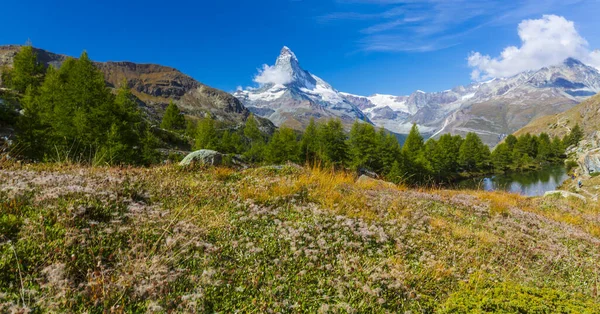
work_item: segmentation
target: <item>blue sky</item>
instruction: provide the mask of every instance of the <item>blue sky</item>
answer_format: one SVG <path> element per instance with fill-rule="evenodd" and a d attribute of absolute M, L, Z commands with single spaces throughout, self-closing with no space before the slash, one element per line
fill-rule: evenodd
<path fill-rule="evenodd" d="M 500 0 L 486 1 L 446 0 L 356 0 L 172 1 L 80 1 L 4 0 L 0 44 L 21 44 L 30 39 L 35 46 L 55 52 L 77 56 L 85 49 L 95 61 L 127 61 L 162 64 L 175 67 L 204 83 L 228 91 L 233 91 L 238 86 L 255 86 L 253 79 L 263 64 L 273 64 L 282 46 L 287 45 L 295 52 L 304 68 L 326 80 L 338 90 L 363 95 L 376 93 L 407 94 L 415 90 L 437 91 L 498 75 L 508 75 L 523 67 L 543 65 L 567 54 L 574 54 L 585 59 L 590 54 L 590 63 L 600 58 L 600 53 L 594 54 L 593 50 L 600 47 L 600 2 L 596 0 Z M 537 33 L 549 28 L 554 30 L 546 40 L 536 41 Z M 541 22 L 524 24 L 521 38 L 517 30 L 521 22 L 530 19 Z M 508 46 L 516 46 L 507 59 L 499 55 Z M 565 38 L 557 39 L 555 34 L 567 28 Z M 555 14 L 555 19 L 543 19 L 544 14 Z M 527 44 L 522 43 L 523 36 L 530 39 Z"/>

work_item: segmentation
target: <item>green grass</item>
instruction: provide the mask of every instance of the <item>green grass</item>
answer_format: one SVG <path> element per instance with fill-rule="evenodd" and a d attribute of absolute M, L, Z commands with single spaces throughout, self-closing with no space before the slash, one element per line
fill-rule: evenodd
<path fill-rule="evenodd" d="M 559 307 L 569 314 L 599 307 L 597 293 L 600 227 L 597 206 L 559 199 L 527 199 L 503 193 L 432 190 L 411 190 L 375 181 L 357 182 L 351 174 L 320 169 L 282 168 L 269 167 L 239 171 L 226 168 L 181 169 L 175 166 L 124 169 L 52 165 L 3 165 L 0 179 L 0 312 L 115 312 L 255 312 L 332 312 L 383 313 L 390 312 L 437 313 L 489 312 L 552 313 Z"/>

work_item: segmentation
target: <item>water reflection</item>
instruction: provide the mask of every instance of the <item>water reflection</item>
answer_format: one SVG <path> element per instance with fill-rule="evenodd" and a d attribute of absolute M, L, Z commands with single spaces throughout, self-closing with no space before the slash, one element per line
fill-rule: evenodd
<path fill-rule="evenodd" d="M 488 191 L 492 191 L 501 190 L 513 193 L 517 193 L 526 196 L 539 196 L 543 195 L 548 191 L 556 190 L 568 177 L 565 167 L 559 166 L 550 166 L 537 171 L 521 173 L 513 173 L 502 175 L 497 175 L 490 177 L 464 180 L 457 184 L 455 188 L 462 189 L 476 189 Z"/>

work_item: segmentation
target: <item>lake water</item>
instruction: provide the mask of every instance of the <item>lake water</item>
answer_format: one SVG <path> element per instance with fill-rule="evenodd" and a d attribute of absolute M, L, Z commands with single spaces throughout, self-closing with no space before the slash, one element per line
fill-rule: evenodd
<path fill-rule="evenodd" d="M 546 167 L 540 170 L 520 173 L 514 173 L 490 176 L 491 177 L 469 179 L 459 182 L 454 186 L 459 189 L 473 189 L 489 191 L 496 191 L 500 190 L 520 194 L 526 196 L 543 196 L 546 192 L 555 190 L 569 178 L 566 170 L 563 166 L 558 165 Z"/>

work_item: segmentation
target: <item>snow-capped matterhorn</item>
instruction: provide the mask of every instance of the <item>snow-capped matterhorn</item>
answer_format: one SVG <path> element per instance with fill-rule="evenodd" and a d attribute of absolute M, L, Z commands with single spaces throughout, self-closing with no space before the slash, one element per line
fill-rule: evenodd
<path fill-rule="evenodd" d="M 296 55 L 287 47 L 283 47 L 274 66 L 264 66 L 262 70 L 255 78 L 255 82 L 261 85 L 257 88 L 249 88 L 235 92 L 234 96 L 241 100 L 246 107 L 256 114 L 269 119 L 279 126 L 284 125 L 297 129 L 303 129 L 313 117 L 316 120 L 334 118 L 340 118 L 344 124 L 349 125 L 356 120 L 368 121 L 368 119 L 357 106 L 345 100 L 340 93 L 325 81 L 303 69 L 300 65 Z"/>

